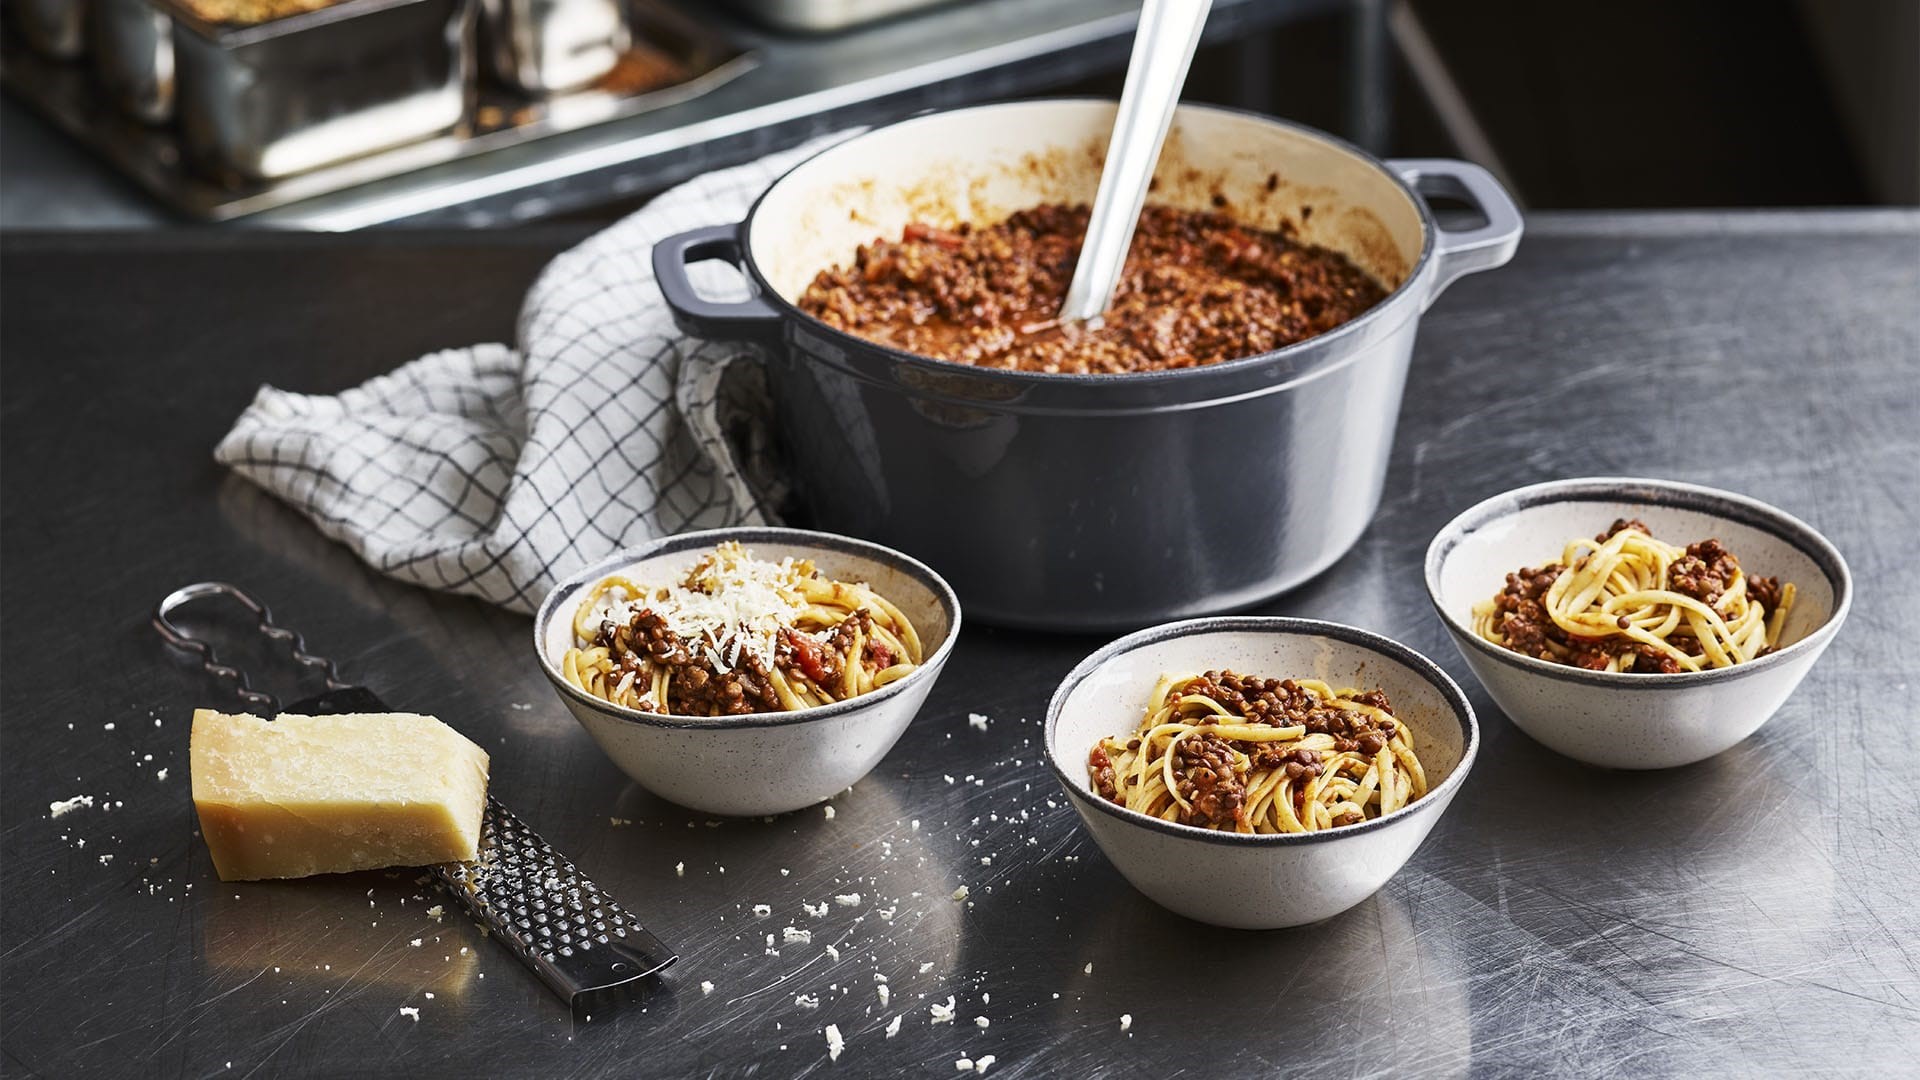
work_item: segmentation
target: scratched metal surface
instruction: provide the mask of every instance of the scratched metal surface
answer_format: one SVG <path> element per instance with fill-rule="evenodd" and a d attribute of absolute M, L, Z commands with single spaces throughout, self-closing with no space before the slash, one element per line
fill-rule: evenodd
<path fill-rule="evenodd" d="M 1351 556 L 1271 609 L 1376 628 L 1430 654 L 1470 688 L 1487 734 L 1478 769 L 1420 853 L 1378 896 L 1322 926 L 1268 934 L 1215 931 L 1165 914 L 1128 889 L 1083 835 L 1038 761 L 1036 721 L 1056 680 L 1097 641 L 969 630 L 926 710 L 881 768 L 825 812 L 712 823 L 634 789 L 568 718 L 528 661 L 525 620 L 380 581 L 285 510 L 213 468 L 207 450 L 259 380 L 320 392 L 348 386 L 423 349 L 508 333 L 515 295 L 568 235 L 12 241 L 4 265 L 4 662 L 0 1044 L 9 1075 L 956 1075 L 956 1059 L 994 1057 L 991 1076 L 1158 1076 L 1585 1073 L 1887 1075 L 1910 1070 L 1920 1038 L 1920 787 L 1912 643 L 1920 634 L 1920 577 L 1911 553 L 1920 475 L 1920 214 L 1550 217 L 1537 220 L 1516 266 L 1459 284 L 1424 325 L 1384 508 Z M 1779 504 L 1821 527 L 1846 553 L 1863 588 L 1848 629 L 1769 728 L 1715 761 L 1649 776 L 1604 772 L 1557 758 L 1515 731 L 1473 684 L 1422 598 L 1417 564 L 1431 531 L 1458 509 L 1511 485 L 1580 473 L 1645 473 L 1727 486 Z M 494 789 L 684 955 L 653 993 L 614 1009 L 571 1015 L 496 946 L 404 875 L 222 886 L 193 832 L 185 752 L 189 708 L 226 702 L 143 629 L 144 609 L 168 587 L 213 575 L 253 586 L 315 645 L 400 705 L 436 711 L 494 752 Z M 98 804 L 51 820 L 47 804 L 81 793 Z M 847 1041 L 835 1064 L 820 1032 L 831 1023 Z M 957 1019 L 933 1025 L 928 1007 L 952 996 Z"/>

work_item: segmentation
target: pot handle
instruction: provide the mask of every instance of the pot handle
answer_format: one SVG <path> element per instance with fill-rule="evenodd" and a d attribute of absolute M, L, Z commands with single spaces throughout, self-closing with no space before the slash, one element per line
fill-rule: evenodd
<path fill-rule="evenodd" d="M 756 525 L 778 520 L 771 512 L 766 500 L 748 481 L 746 468 L 735 451 L 720 420 L 718 403 L 721 381 L 732 362 L 751 357 L 751 350 L 696 347 L 681 349 L 681 364 L 675 386 L 675 404 L 699 450 L 714 470 L 733 503 L 745 515 L 742 524 Z"/>
<path fill-rule="evenodd" d="M 686 271 L 690 264 L 717 258 L 741 269 L 743 258 L 737 223 L 703 227 L 670 236 L 656 243 L 651 254 L 655 280 L 678 328 L 690 335 L 711 340 L 762 340 L 776 333 L 782 319 L 778 311 L 760 295 L 750 275 L 746 281 L 755 294 L 742 301 L 714 301 L 700 297 Z"/>
<path fill-rule="evenodd" d="M 1401 159 L 1387 162 L 1417 194 L 1423 197 L 1431 195 L 1460 199 L 1474 206 L 1487 220 L 1485 225 L 1467 230 L 1436 229 L 1434 278 L 1422 307 L 1429 306 L 1456 278 L 1505 265 L 1513 257 L 1524 228 L 1522 214 L 1511 196 L 1490 172 L 1478 165 L 1450 159 Z"/>

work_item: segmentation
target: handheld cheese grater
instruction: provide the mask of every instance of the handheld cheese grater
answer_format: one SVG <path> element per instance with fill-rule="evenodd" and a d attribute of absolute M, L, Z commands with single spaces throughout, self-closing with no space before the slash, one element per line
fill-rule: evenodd
<path fill-rule="evenodd" d="M 592 882 L 489 792 L 486 800 L 476 861 L 436 864 L 431 872 L 477 921 L 502 941 L 553 991 L 571 1004 L 583 995 L 620 988 L 656 974 L 675 962 L 678 956 L 645 929 L 636 918 Z M 242 701 L 273 714 L 320 715 L 393 711 L 370 689 L 341 682 L 334 662 L 308 653 L 301 634 L 274 624 L 269 608 L 234 585 L 205 581 L 174 590 L 155 607 L 152 625 L 169 644 L 198 655 L 207 674 L 232 683 Z M 253 689 L 247 674 L 218 660 L 210 644 L 183 631 L 170 619 L 173 612 L 189 602 L 223 596 L 242 604 L 256 619 L 256 630 L 271 641 L 288 647 L 296 664 L 323 673 L 327 690 L 281 709 L 275 696 Z"/>

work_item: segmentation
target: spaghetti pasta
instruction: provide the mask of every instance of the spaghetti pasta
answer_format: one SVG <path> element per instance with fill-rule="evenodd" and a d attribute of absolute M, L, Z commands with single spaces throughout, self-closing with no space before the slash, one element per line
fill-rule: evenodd
<path fill-rule="evenodd" d="M 1384 691 L 1335 690 L 1319 680 L 1265 679 L 1218 671 L 1196 676 L 1162 676 L 1156 684 L 1142 722 L 1128 739 L 1100 739 L 1089 753 L 1088 771 L 1097 794 L 1123 807 L 1171 822 L 1245 834 L 1314 832 L 1373 819 L 1402 808 L 1427 793 L 1427 781 L 1406 725 L 1397 721 Z"/>
<path fill-rule="evenodd" d="M 720 716 L 797 710 L 862 696 L 909 676 L 922 661 L 922 644 L 911 622 L 900 609 L 866 585 L 828 579 L 808 560 L 761 561 L 736 541 L 719 544 L 673 585 L 650 585 L 615 574 L 593 585 L 576 611 L 573 628 L 575 642 L 562 659 L 562 673 L 569 683 L 609 702 L 653 713 L 684 716 Z"/>
<path fill-rule="evenodd" d="M 1643 521 L 1622 519 L 1594 538 L 1568 541 L 1558 562 L 1509 574 L 1503 591 L 1473 607 L 1473 632 L 1492 643 L 1543 660 L 1602 671 L 1637 673 L 1679 673 L 1721 668 L 1751 661 L 1779 647 L 1796 591 L 1791 583 L 1747 576 L 1734 554 L 1713 538 L 1681 548 L 1655 539 Z"/>

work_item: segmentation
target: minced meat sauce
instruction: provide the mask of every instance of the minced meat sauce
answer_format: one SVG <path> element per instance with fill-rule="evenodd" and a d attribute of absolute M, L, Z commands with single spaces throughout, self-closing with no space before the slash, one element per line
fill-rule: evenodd
<path fill-rule="evenodd" d="M 1555 622 L 1544 606 L 1546 594 L 1565 568 L 1556 561 L 1539 568 L 1525 568 L 1507 575 L 1504 589 L 1495 600 L 1496 624 L 1508 649 L 1543 660 L 1595 670 L 1607 670 L 1614 657 L 1634 656 L 1631 665 L 1623 664 L 1621 671 L 1646 674 L 1674 674 L 1687 670 L 1675 659 L 1656 647 L 1627 638 L 1594 638 L 1569 634 Z M 1736 557 L 1716 538 L 1688 545 L 1683 556 L 1669 565 L 1667 587 L 1712 607 L 1717 605 L 1741 568 Z M 1769 613 L 1780 603 L 1781 587 L 1777 577 L 1746 577 L 1747 597 Z M 1602 544 L 1622 530 L 1631 529 L 1652 537 L 1651 529 L 1639 519 L 1618 519 L 1594 540 Z M 1698 640 L 1677 634 L 1666 638 L 1667 643 L 1695 657 L 1703 652 Z"/>
<path fill-rule="evenodd" d="M 1218 829 L 1233 829 L 1243 821 L 1248 782 L 1253 772 L 1280 769 L 1294 782 L 1295 813 L 1303 810 L 1306 780 L 1324 771 L 1323 755 L 1313 750 L 1272 743 L 1246 743 L 1246 768 L 1236 765 L 1236 743 L 1204 730 L 1182 739 L 1174 751 L 1175 788 L 1191 809 L 1181 811 L 1180 823 Z M 1393 720 L 1335 706 L 1293 680 L 1267 679 L 1238 675 L 1230 671 L 1210 671 L 1184 685 L 1182 694 L 1208 697 L 1232 713 L 1231 722 L 1305 728 L 1305 734 L 1331 735 L 1334 753 L 1355 752 L 1369 756 L 1378 754 L 1398 732 Z M 1102 797 L 1123 805 L 1111 759 L 1103 746 L 1096 744 L 1088 759 L 1095 788 Z M 1383 689 L 1376 689 L 1349 699 L 1392 716 L 1392 707 Z M 1349 811 L 1332 821 L 1334 825 L 1354 824 L 1363 819 Z M 1202 726 L 1220 722 L 1217 716 L 1191 721 Z M 1130 751 L 1140 749 L 1137 736 L 1126 744 Z"/>
<path fill-rule="evenodd" d="M 879 239 L 858 249 L 853 264 L 821 271 L 799 300 L 803 311 L 836 328 L 907 352 L 974 366 L 1054 373 L 1122 373 L 1190 367 L 1257 355 L 1318 335 L 1353 319 L 1386 298 L 1383 288 L 1339 253 L 1274 232 L 1240 226 L 1222 214 L 1148 206 L 1142 214 L 1113 305 L 1097 325 L 1058 323 L 1057 316 L 1075 268 L 1089 216 L 1087 206 L 1042 205 L 981 229 L 964 223 L 950 230 L 909 223 L 898 242 Z"/>
<path fill-rule="evenodd" d="M 649 663 L 672 670 L 668 704 L 642 697 L 636 705 L 643 712 L 662 712 L 669 705 L 674 716 L 721 716 L 784 711 L 784 707 L 773 685 L 768 665 L 750 650 L 740 649 L 732 663 L 723 665 L 713 651 L 671 630 L 662 617 L 649 608 L 636 612 L 628 623 L 604 620 L 592 644 L 607 648 L 618 676 L 651 679 L 644 667 Z M 780 631 L 773 662 L 784 672 L 823 688 L 838 687 L 857 630 L 866 638 L 860 661 L 869 671 L 880 671 L 898 661 L 889 647 L 874 638 L 871 611 L 860 608 L 820 637 L 789 628 Z"/>

